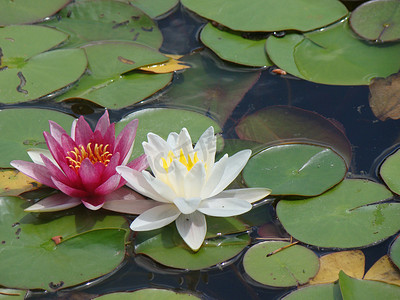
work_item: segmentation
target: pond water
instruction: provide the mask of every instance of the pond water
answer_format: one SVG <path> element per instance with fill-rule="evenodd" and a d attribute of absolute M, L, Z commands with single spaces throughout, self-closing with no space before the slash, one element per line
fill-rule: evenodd
<path fill-rule="evenodd" d="M 156 21 L 165 39 L 159 51 L 170 54 L 192 54 L 183 58 L 191 67 L 190 71 L 206 70 L 210 78 L 202 88 L 178 89 L 194 77 L 185 77 L 186 71 L 177 71 L 171 84 L 149 99 L 127 107 L 109 110 L 111 121 L 116 122 L 130 113 L 150 107 L 182 107 L 199 112 L 217 120 L 222 128 L 222 137 L 227 140 L 239 138 L 236 128 L 246 117 L 273 106 L 296 108 L 316 113 L 341 128 L 351 145 L 352 158 L 345 178 L 364 178 L 382 182 L 378 172 L 379 167 L 386 157 L 396 149 L 399 142 L 400 122 L 396 120 L 379 121 L 369 107 L 369 87 L 365 85 L 359 86 L 340 86 L 319 84 L 297 78 L 290 75 L 279 75 L 272 72 L 272 68 L 254 68 L 236 65 L 222 60 L 200 42 L 199 37 L 200 30 L 207 22 L 179 5 L 169 15 Z M 273 288 L 255 282 L 244 271 L 242 260 L 247 248 L 261 241 L 271 239 L 290 240 L 277 217 L 275 209 L 277 201 L 256 207 L 253 213 L 265 216 L 266 222 L 250 229 L 251 244 L 237 256 L 216 266 L 198 271 L 186 271 L 165 267 L 142 255 L 136 255 L 129 250 L 124 263 L 109 275 L 73 288 L 68 288 L 54 293 L 33 290 L 28 293 L 27 299 L 88 299 L 94 296 L 114 292 L 132 291 L 150 287 L 171 289 L 177 291 L 193 293 L 203 299 L 279 299 L 297 287 Z M 56 110 L 75 115 L 84 114 L 91 125 L 95 124 L 103 112 L 103 108 L 92 103 L 83 101 L 58 103 L 44 100 L 27 103 L 0 105 L 0 109 L 41 107 Z M 393 236 L 378 244 L 362 249 L 366 257 L 365 271 L 369 269 L 379 258 L 386 254 L 395 237 Z M 333 251 L 307 245 L 319 256 Z M 225 106 L 215 109 L 215 99 L 223 99 Z M 349 1 L 349 7 L 358 5 L 360 1 Z M 243 181 L 240 177 L 235 185 L 243 185 Z M 266 234 L 261 231 L 266 228 L 270 231 Z M 236 91 L 241 96 L 230 95 Z M 291 128 L 291 132 L 296 132 L 296 128 Z M 133 220 L 132 216 L 127 216 L 128 220 Z M 201 81 L 207 80 L 203 75 Z M 270 233 L 273 237 L 267 238 Z"/>

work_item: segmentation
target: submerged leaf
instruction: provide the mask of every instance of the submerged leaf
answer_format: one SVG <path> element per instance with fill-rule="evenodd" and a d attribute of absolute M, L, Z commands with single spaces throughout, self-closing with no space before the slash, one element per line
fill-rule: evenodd
<path fill-rule="evenodd" d="M 41 185 L 40 183 L 25 175 L 16 170 L 0 170 L 0 196 L 16 196 L 24 192 L 34 190 L 40 187 Z"/>

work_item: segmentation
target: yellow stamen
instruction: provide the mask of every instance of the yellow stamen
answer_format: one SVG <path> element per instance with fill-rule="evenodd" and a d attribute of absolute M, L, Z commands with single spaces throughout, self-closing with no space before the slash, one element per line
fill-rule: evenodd
<path fill-rule="evenodd" d="M 82 144 L 78 147 L 74 147 L 74 150 L 67 152 L 68 156 L 66 158 L 69 162 L 69 166 L 76 171 L 80 168 L 82 161 L 87 158 L 94 164 L 99 162 L 107 166 L 110 161 L 112 154 L 107 150 L 109 146 L 108 144 L 104 146 L 102 144 L 98 145 L 97 142 L 93 147 L 91 143 L 89 143 L 86 148 Z"/>
<path fill-rule="evenodd" d="M 183 149 L 180 149 L 179 162 L 183 164 L 187 169 L 189 172 L 195 164 L 199 161 L 200 161 L 198 157 L 197 152 L 194 153 L 193 158 L 189 153 L 186 157 L 184 154 Z M 162 157 L 161 159 L 162 167 L 168 172 L 169 167 L 173 160 L 177 159 L 171 150 L 169 152 L 166 158 Z"/>

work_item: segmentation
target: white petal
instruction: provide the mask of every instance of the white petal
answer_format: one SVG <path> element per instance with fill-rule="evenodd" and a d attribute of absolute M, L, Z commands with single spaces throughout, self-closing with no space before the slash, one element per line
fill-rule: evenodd
<path fill-rule="evenodd" d="M 174 149 L 174 153 L 176 153 L 176 155 L 179 155 L 180 149 L 182 149 L 185 156 L 189 155 L 187 154 L 192 154 L 193 156 L 194 150 L 193 152 L 193 147 L 191 138 L 186 128 L 183 128 L 179 134 L 178 139 L 177 147 Z"/>
<path fill-rule="evenodd" d="M 234 198 L 244 200 L 250 203 L 260 200 L 268 196 L 271 192 L 271 190 L 267 188 L 243 188 L 241 189 L 237 189 L 225 190 L 220 193 L 217 195 L 208 199 L 217 198 Z"/>
<path fill-rule="evenodd" d="M 176 197 L 178 197 L 191 198 L 185 196 L 184 185 L 185 177 L 188 172 L 186 166 L 185 166 L 175 159 L 171 164 L 169 168 L 168 172 L 166 176 L 166 181 L 167 183 L 168 181 L 172 188 L 175 192 Z"/>
<path fill-rule="evenodd" d="M 207 171 L 210 172 L 215 162 L 216 144 L 216 138 L 214 134 L 214 129 L 211 125 L 202 135 L 199 139 L 195 146 L 194 151 L 198 153 L 198 155 L 199 159 L 205 163 L 207 167 Z"/>
<path fill-rule="evenodd" d="M 219 194 L 213 198 L 206 199 L 201 202 L 198 211 L 202 213 L 210 216 L 221 217 L 227 217 L 234 216 L 242 214 L 251 210 L 252 206 L 249 202 L 240 199 L 234 198 L 218 198 Z"/>
<path fill-rule="evenodd" d="M 144 142 L 143 144 L 143 148 L 147 158 L 147 160 L 151 169 L 156 177 L 159 178 L 164 181 L 166 180 L 166 174 L 167 172 L 162 165 L 162 157 L 166 157 L 168 153 L 161 153 L 150 144 Z"/>
<path fill-rule="evenodd" d="M 174 190 L 167 184 L 159 179 L 154 177 L 149 173 L 145 171 L 142 171 L 143 176 L 148 183 L 157 194 L 161 196 L 162 194 L 162 198 L 168 201 L 163 201 L 166 202 L 172 202 L 177 196 Z"/>
<path fill-rule="evenodd" d="M 79 205 L 82 203 L 80 199 L 81 198 L 77 198 L 71 197 L 65 194 L 59 193 L 57 193 L 46 198 L 29 207 L 25 209 L 25 211 L 30 212 L 50 212 L 63 210 L 71 208 Z"/>
<path fill-rule="evenodd" d="M 134 145 L 134 141 L 133 141 L 131 146 L 129 150 L 124 159 L 124 160 L 121 165 L 125 166 L 128 162 L 131 156 L 133 149 Z"/>
<path fill-rule="evenodd" d="M 77 124 L 78 119 L 75 119 L 72 124 L 71 129 L 71 135 L 70 135 L 73 140 L 75 141 L 76 126 Z"/>
<path fill-rule="evenodd" d="M 211 197 L 218 194 L 228 186 L 239 174 L 246 164 L 251 155 L 251 150 L 243 150 L 230 157 L 228 157 L 225 165 L 221 165 L 221 169 L 217 170 L 219 163 L 215 164 L 214 169 L 208 180 L 206 185 L 208 185 L 211 180 L 215 180 L 215 185 L 212 191 L 208 190 L 209 193 L 207 198 Z M 215 178 L 213 177 L 215 172 L 216 174 Z M 210 185 L 213 185 L 212 181 Z"/>
<path fill-rule="evenodd" d="M 128 167 L 124 166 L 117 166 L 116 171 L 127 181 L 127 185 L 139 193 L 157 201 L 170 203 L 170 202 L 161 195 L 156 192 L 144 177 L 143 174 L 148 172 L 146 171 L 139 172 Z"/>
<path fill-rule="evenodd" d="M 148 133 L 147 137 L 148 139 L 148 144 L 150 144 L 152 148 L 154 148 L 156 151 L 161 153 L 166 152 L 165 156 L 166 155 L 168 154 L 169 150 L 171 150 L 167 142 L 159 136 L 153 133 Z M 145 144 L 146 142 L 142 143 Z"/>
<path fill-rule="evenodd" d="M 186 214 L 190 214 L 196 211 L 199 206 L 201 199 L 199 198 L 193 198 L 189 199 L 181 198 L 175 198 L 174 201 L 174 203 L 181 212 L 181 213 Z"/>
<path fill-rule="evenodd" d="M 56 162 L 48 149 L 32 148 L 34 149 L 29 149 L 27 152 L 33 162 L 40 165 L 45 165 L 40 155 L 42 154 L 48 158 L 54 165 L 58 166 L 57 162 Z"/>
<path fill-rule="evenodd" d="M 179 233 L 185 242 L 193 251 L 197 251 L 202 245 L 206 235 L 207 227 L 205 217 L 204 215 L 196 211 L 196 212 L 186 215 L 181 215 L 177 218 L 176 222 L 176 226 Z"/>
<path fill-rule="evenodd" d="M 212 193 L 221 180 L 221 179 L 224 174 L 225 169 L 228 162 L 228 156 L 226 153 L 218 162 L 214 164 L 211 174 L 207 174 L 209 175 L 201 193 L 201 198 L 205 199 L 210 197 Z"/>
<path fill-rule="evenodd" d="M 145 231 L 157 229 L 165 226 L 171 223 L 177 219 L 181 213 L 174 204 L 162 204 L 162 205 L 152 208 L 146 211 L 139 216 L 131 223 L 130 228 L 134 231 Z"/>
<path fill-rule="evenodd" d="M 171 149 L 173 149 L 177 148 L 178 142 L 178 136 L 179 136 L 176 132 L 172 132 L 168 135 L 167 142 L 169 145 Z"/>
<path fill-rule="evenodd" d="M 128 188 L 123 187 L 105 196 L 105 202 L 102 208 L 109 210 L 122 213 L 135 214 L 140 214 L 147 210 L 156 206 L 161 205 L 159 202 L 144 198 L 143 196 Z"/>
<path fill-rule="evenodd" d="M 184 198 L 188 199 L 191 198 L 199 197 L 201 196 L 201 192 L 203 188 L 206 181 L 206 173 L 204 165 L 202 162 L 198 162 L 186 175 L 183 180 Z"/>

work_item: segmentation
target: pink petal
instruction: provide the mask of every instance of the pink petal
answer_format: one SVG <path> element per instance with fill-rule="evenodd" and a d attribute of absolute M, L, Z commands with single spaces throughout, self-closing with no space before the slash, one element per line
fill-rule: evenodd
<path fill-rule="evenodd" d="M 67 134 L 63 127 L 62 127 L 58 124 L 56 122 L 49 120 L 50 133 L 59 144 L 61 144 L 61 138 L 63 134 Z"/>
<path fill-rule="evenodd" d="M 79 146 L 79 144 L 74 141 L 69 135 L 65 134 L 61 137 L 62 141 L 61 145 L 64 151 L 64 156 L 68 156 L 69 154 L 67 153 L 73 150 Z M 86 147 L 86 144 L 82 146 Z M 73 155 L 72 157 L 74 157 Z"/>
<path fill-rule="evenodd" d="M 88 158 L 85 158 L 82 162 L 78 172 L 85 190 L 90 193 L 94 193 L 92 192 L 100 185 L 101 179 L 101 174 L 97 173 L 97 171 L 95 167 Z"/>
<path fill-rule="evenodd" d="M 121 131 L 116 140 L 116 144 L 113 153 L 119 152 L 121 156 L 120 159 L 123 161 L 131 148 L 135 138 L 138 125 L 138 120 L 136 119 L 128 123 L 122 131 Z"/>
<path fill-rule="evenodd" d="M 121 178 L 119 174 L 117 174 L 110 177 L 110 178 L 98 187 L 95 189 L 94 193 L 97 195 L 106 195 L 117 189 L 118 186 Z"/>
<path fill-rule="evenodd" d="M 147 160 L 147 156 L 144 154 L 143 154 L 127 164 L 126 166 L 132 169 L 136 170 L 140 172 L 148 168 L 149 164 Z"/>
<path fill-rule="evenodd" d="M 78 145 L 87 145 L 90 141 L 93 135 L 93 133 L 89 125 L 82 115 L 78 120 L 76 124 L 75 133 L 75 143 Z"/>
<path fill-rule="evenodd" d="M 81 198 L 82 202 L 85 206 L 86 207 L 91 210 L 97 210 L 101 208 L 104 205 L 105 201 L 104 196 L 102 195 L 98 196 L 94 196 L 86 198 Z"/>
<path fill-rule="evenodd" d="M 103 142 L 105 145 L 108 144 L 111 151 L 114 151 L 115 147 L 115 123 L 113 123 L 108 127 L 107 131 L 103 132 Z"/>
<path fill-rule="evenodd" d="M 102 116 L 98 121 L 96 126 L 95 131 L 98 131 L 102 133 L 105 133 L 110 125 L 109 116 L 108 112 L 106 109 L 104 113 Z"/>
<path fill-rule="evenodd" d="M 71 208 L 77 206 L 81 204 L 81 202 L 80 198 L 74 198 L 69 196 L 62 193 L 57 193 L 46 198 L 25 209 L 24 211 L 31 212 L 50 212 L 63 210 Z"/>
<path fill-rule="evenodd" d="M 48 148 L 51 154 L 58 164 L 59 164 L 60 161 L 65 161 L 65 151 L 59 143 L 55 140 L 53 136 L 52 136 L 47 132 L 43 132 L 44 137 Z"/>
<path fill-rule="evenodd" d="M 51 176 L 48 170 L 45 166 L 36 164 L 31 162 L 28 162 L 20 160 L 15 160 L 10 162 L 11 166 L 12 166 L 17 169 L 21 172 L 39 182 L 43 184 L 53 188 L 57 188 L 55 184 L 53 182 L 51 178 Z"/>
<path fill-rule="evenodd" d="M 53 177 L 52 179 L 57 189 L 58 189 L 64 193 L 72 197 L 77 197 L 81 198 L 89 196 L 87 192 L 67 185 Z"/>
<path fill-rule="evenodd" d="M 51 160 L 42 154 L 41 157 L 42 161 L 44 162 L 45 166 L 47 169 L 52 178 L 56 178 L 58 180 L 67 184 L 68 185 L 70 185 L 70 181 L 68 177 L 66 177 L 64 173 L 55 165 L 53 164 Z"/>
<path fill-rule="evenodd" d="M 119 164 L 120 157 L 119 153 L 113 154 L 107 166 L 103 172 L 102 177 L 102 181 L 104 181 L 113 175 L 114 175 L 118 172 L 116 172 L 116 168 Z"/>

